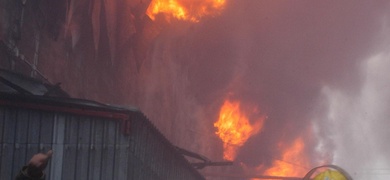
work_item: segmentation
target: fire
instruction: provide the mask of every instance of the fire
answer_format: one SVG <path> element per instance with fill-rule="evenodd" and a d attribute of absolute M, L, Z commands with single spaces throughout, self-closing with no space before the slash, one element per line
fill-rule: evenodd
<path fill-rule="evenodd" d="M 147 10 L 147 15 L 153 20 L 155 20 L 156 15 L 161 13 L 165 14 L 168 20 L 172 17 L 181 20 L 189 21 L 194 22 L 199 22 L 200 19 L 205 16 L 215 16 L 221 13 L 225 6 L 227 0 L 152 0 L 152 1 Z"/>
<path fill-rule="evenodd" d="M 264 118 L 260 118 L 257 122 L 252 125 L 250 123 L 247 116 L 244 114 L 240 108 L 240 102 L 233 102 L 226 100 L 221 108 L 218 121 L 213 124 L 218 130 L 216 133 L 224 143 L 224 159 L 229 160 L 234 160 L 236 156 L 238 148 L 244 145 L 245 142 L 252 136 L 258 133 L 261 129 L 263 125 Z"/>
<path fill-rule="evenodd" d="M 267 169 L 264 174 L 266 175 L 275 176 L 289 176 L 302 177 L 308 172 L 310 165 L 310 164 L 307 157 L 305 156 L 304 151 L 305 144 L 302 138 L 297 138 L 292 144 L 289 148 L 288 146 L 285 151 L 284 151 L 280 160 L 275 160 L 272 167 Z M 283 144 L 280 144 L 280 147 L 283 148 Z"/>

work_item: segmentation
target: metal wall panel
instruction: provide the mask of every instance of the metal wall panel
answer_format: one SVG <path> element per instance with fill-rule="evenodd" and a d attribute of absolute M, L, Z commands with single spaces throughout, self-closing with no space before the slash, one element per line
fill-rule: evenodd
<path fill-rule="evenodd" d="M 48 168 L 50 168 L 50 174 L 49 179 L 55 180 L 56 179 L 61 179 L 58 177 L 62 177 L 63 172 L 62 170 L 64 159 L 64 140 L 66 116 L 58 114 L 54 115 L 53 135 L 52 148 L 54 152 Z M 48 172 L 47 170 L 46 173 Z"/>
<path fill-rule="evenodd" d="M 8 109 L 4 109 L 4 117 L 3 121 L 4 121 L 3 125 L 4 125 L 1 133 L 3 134 L 2 147 L 2 152 L 0 174 L 0 179 L 12 179 L 13 175 L 12 174 L 12 167 L 14 167 L 14 164 L 10 162 L 14 162 L 13 158 L 14 156 L 14 144 L 16 128 L 15 129 L 16 123 L 16 114 L 15 110 L 13 110 L 6 108 Z"/>
<path fill-rule="evenodd" d="M 130 130 L 128 134 L 124 134 L 120 120 L 94 116 L 80 115 L 76 113 L 49 111 L 8 106 L 0 106 L 0 179 L 12 179 L 34 154 L 40 152 L 46 152 L 51 149 L 55 152 L 45 172 L 48 179 L 103 180 L 113 179 L 118 180 L 194 180 L 204 179 L 185 159 L 150 122 L 140 111 L 127 111 L 130 123 Z"/>

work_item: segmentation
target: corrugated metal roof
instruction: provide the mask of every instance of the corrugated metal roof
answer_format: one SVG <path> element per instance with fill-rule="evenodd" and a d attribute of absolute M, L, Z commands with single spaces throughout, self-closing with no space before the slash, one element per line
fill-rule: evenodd
<path fill-rule="evenodd" d="M 53 85 L 48 82 L 45 82 L 13 72 L 7 70 L 1 69 L 0 70 L 0 92 L 5 92 L 7 93 L 33 95 L 48 96 L 65 97 L 69 97 L 69 95 L 64 91 L 60 88 L 60 84 Z"/>

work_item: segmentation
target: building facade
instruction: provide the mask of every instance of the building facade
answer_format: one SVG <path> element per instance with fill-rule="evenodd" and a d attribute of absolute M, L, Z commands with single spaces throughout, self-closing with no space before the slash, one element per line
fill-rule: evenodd
<path fill-rule="evenodd" d="M 126 179 L 159 180 L 195 180 L 204 179 L 176 149 L 153 125 L 139 110 L 109 106 L 95 102 L 77 99 L 19 95 L 1 94 L 0 103 L 0 179 L 12 179 L 33 155 L 39 152 L 46 152 L 51 149 L 55 152 L 46 170 L 47 179 L 78 179 L 82 180 L 91 179 L 111 179 L 122 180 Z"/>

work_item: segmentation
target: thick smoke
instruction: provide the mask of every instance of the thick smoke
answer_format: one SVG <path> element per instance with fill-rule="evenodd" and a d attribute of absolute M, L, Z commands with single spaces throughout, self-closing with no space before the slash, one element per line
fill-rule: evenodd
<path fill-rule="evenodd" d="M 298 137 L 303 136 L 306 144 L 305 152 L 310 156 L 313 167 L 323 162 L 334 163 L 345 168 L 357 179 L 389 179 L 382 175 L 389 172 L 389 144 L 384 140 L 390 137 L 387 127 L 389 114 L 386 109 L 389 105 L 389 41 L 389 3 L 385 0 L 369 1 L 365 0 L 347 1 L 314 1 L 310 0 L 288 1 L 228 0 L 226 8 L 220 16 L 202 18 L 199 23 L 188 23 L 173 20 L 170 25 L 158 22 L 144 22 L 140 12 L 144 12 L 149 1 L 132 0 L 128 1 L 63 1 L 54 8 L 53 4 L 42 1 L 41 5 L 48 24 L 53 20 L 55 27 L 47 26 L 42 31 L 42 35 L 48 32 L 54 37 L 42 36 L 38 68 L 53 82 L 63 82 L 62 87 L 74 97 L 97 100 L 103 102 L 138 106 L 175 145 L 203 154 L 214 160 L 222 160 L 222 142 L 215 136 L 213 124 L 217 119 L 219 109 L 225 99 L 230 98 L 241 101 L 243 107 L 257 107 L 261 115 L 267 115 L 263 131 L 250 139 L 238 154 L 236 168 L 242 163 L 248 169 L 262 165 L 266 168 L 280 156 L 279 142 L 291 143 Z M 21 52 L 28 58 L 33 56 L 34 28 L 35 16 L 25 16 L 22 38 L 18 43 Z M 0 39 L 6 39 L 5 15 L 1 20 Z M 26 12 L 33 12 L 33 4 L 27 0 Z M 58 12 L 56 17 L 49 15 Z"/>
<path fill-rule="evenodd" d="M 262 164 L 269 166 L 273 160 L 277 159 L 280 152 L 277 147 L 278 142 L 291 142 L 299 136 L 304 136 L 306 141 L 306 153 L 312 156 L 312 166 L 325 162 L 345 165 L 347 169 L 353 168 L 349 166 L 358 162 L 348 161 L 348 152 L 352 151 L 354 155 L 370 154 L 369 150 L 360 150 L 359 144 L 367 141 L 375 144 L 365 144 L 376 148 L 388 134 L 385 130 L 377 132 L 381 134 L 375 142 L 369 138 L 372 129 L 365 131 L 368 135 L 362 135 L 356 127 L 379 126 L 385 124 L 381 114 L 386 115 L 384 108 L 387 104 L 377 104 L 376 100 L 386 101 L 387 91 L 382 90 L 383 98 L 371 95 L 382 86 L 387 86 L 388 79 L 377 79 L 386 75 L 373 75 L 377 68 L 387 67 L 386 53 L 375 56 L 378 41 L 378 35 L 383 29 L 383 18 L 389 6 L 387 1 L 356 1 L 352 2 L 342 1 L 244 1 L 228 1 L 228 5 L 221 16 L 204 20 L 199 23 L 191 25 L 175 22 L 160 36 L 144 65 L 144 77 L 140 91 L 143 96 L 139 102 L 146 113 L 155 118 L 165 119 L 158 124 L 177 143 L 216 158 L 215 141 L 212 132 L 212 124 L 215 120 L 220 106 L 228 96 L 240 100 L 245 104 L 256 105 L 268 117 L 263 132 L 249 140 L 241 150 L 237 160 L 253 167 Z M 371 107 L 366 119 L 379 119 L 372 124 L 369 120 L 363 122 L 367 124 L 356 125 L 362 122 L 357 117 L 361 109 L 366 107 L 365 98 L 373 102 L 378 108 Z M 189 138 L 202 138 L 197 146 L 180 137 L 189 133 L 194 133 Z M 371 163 L 384 163 L 367 156 Z M 346 134 L 357 141 L 349 141 L 344 140 Z M 387 145 L 380 145 L 381 152 L 385 152 Z"/>
<path fill-rule="evenodd" d="M 362 81 L 355 94 L 351 94 L 346 87 L 338 86 L 337 87 L 323 86 L 322 93 L 328 109 L 318 120 L 319 126 L 327 125 L 330 128 L 319 131 L 324 134 L 328 134 L 327 138 L 323 138 L 321 142 L 329 142 L 330 139 L 334 144 L 334 163 L 346 168 L 355 179 L 388 179 L 390 167 L 388 153 L 390 149 L 386 141 L 390 136 L 387 128 L 389 113 L 387 108 L 389 105 L 389 99 L 390 75 L 387 68 L 390 64 L 389 57 L 389 39 L 388 34 L 389 30 L 388 15 L 381 17 L 382 23 L 382 28 L 378 30 L 377 35 L 378 39 L 376 48 L 372 51 L 370 55 L 362 60 L 359 65 L 359 71 Z"/>

